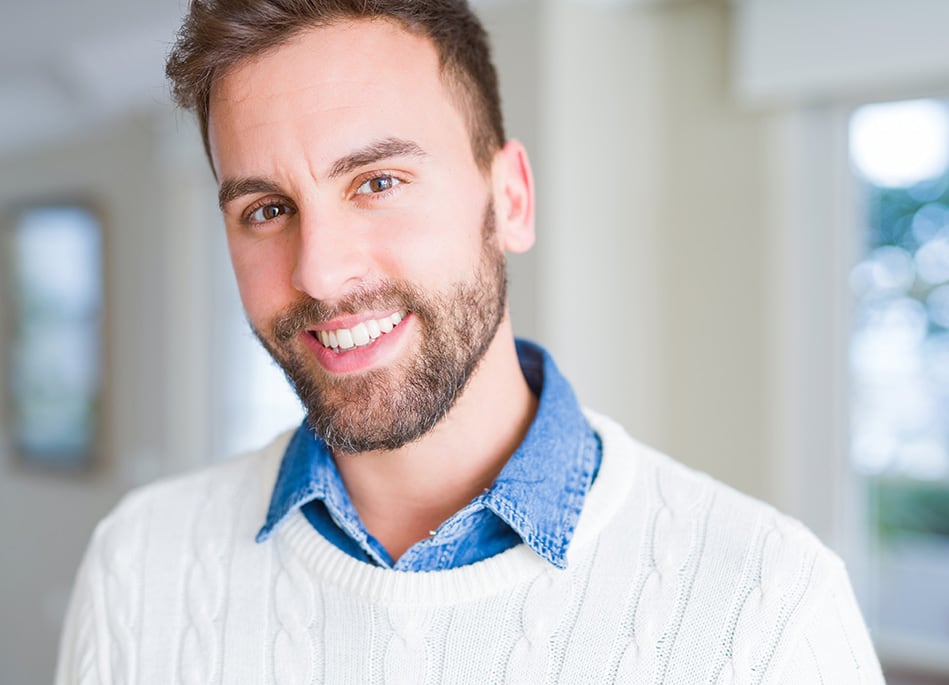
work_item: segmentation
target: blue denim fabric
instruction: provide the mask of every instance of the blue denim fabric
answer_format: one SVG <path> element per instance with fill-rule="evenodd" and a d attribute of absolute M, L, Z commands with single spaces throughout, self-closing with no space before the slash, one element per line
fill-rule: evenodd
<path fill-rule="evenodd" d="M 538 410 L 524 440 L 503 468 L 493 485 L 448 519 L 431 536 L 413 545 L 396 562 L 364 527 L 350 499 L 328 448 L 304 423 L 292 437 L 281 464 L 265 523 L 256 538 L 259 543 L 267 539 L 278 523 L 299 507 L 314 528 L 340 550 L 367 563 L 403 571 L 425 571 L 449 569 L 483 560 L 523 542 L 556 567 L 566 567 L 566 553 L 586 495 L 598 469 L 603 451 L 599 439 L 584 417 L 571 388 L 543 347 L 518 339 L 517 348 L 521 368 L 532 391 L 539 396 Z"/>

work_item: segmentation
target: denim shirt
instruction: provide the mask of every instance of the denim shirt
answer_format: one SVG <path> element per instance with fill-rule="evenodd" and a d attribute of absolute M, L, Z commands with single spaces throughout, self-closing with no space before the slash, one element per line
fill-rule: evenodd
<path fill-rule="evenodd" d="M 545 350 L 533 343 L 517 340 L 517 354 L 526 381 L 539 400 L 536 415 L 524 439 L 490 487 L 438 527 L 429 537 L 415 543 L 396 562 L 363 525 L 348 495 L 329 449 L 303 422 L 292 437 L 281 463 L 265 523 L 256 538 L 259 543 L 269 538 L 274 528 L 298 507 L 314 528 L 337 548 L 359 560 L 382 567 L 406 571 L 426 571 L 450 569 L 483 560 L 523 542 L 537 554 L 558 568 L 566 568 L 566 553 L 586 495 L 598 469 L 602 454 L 601 443 L 585 418 L 571 388 Z"/>

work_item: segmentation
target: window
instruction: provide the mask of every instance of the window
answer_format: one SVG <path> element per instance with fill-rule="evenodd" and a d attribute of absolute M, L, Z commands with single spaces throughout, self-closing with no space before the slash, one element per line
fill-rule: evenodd
<path fill-rule="evenodd" d="M 850 121 L 850 152 L 863 200 L 862 253 L 850 279 L 855 302 L 850 351 L 851 373 L 851 462 L 865 486 L 873 601 L 872 621 L 880 635 L 945 653 L 949 638 L 949 104 L 935 99 L 868 105 L 855 111 Z"/>
<path fill-rule="evenodd" d="M 99 438 L 102 378 L 102 328 L 103 292 L 101 227 L 96 215 L 80 206 L 36 206 L 19 211 L 10 230 L 2 236 L 2 290 L 10 296 L 4 298 L 7 334 L 5 343 L 6 429 L 13 451 L 24 462 L 37 466 L 74 469 L 90 464 Z"/>

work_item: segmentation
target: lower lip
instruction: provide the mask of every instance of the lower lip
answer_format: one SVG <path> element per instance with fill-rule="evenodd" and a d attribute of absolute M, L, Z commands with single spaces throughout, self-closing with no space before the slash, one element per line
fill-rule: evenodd
<path fill-rule="evenodd" d="M 414 325 L 416 319 L 412 313 L 408 313 L 399 324 L 388 333 L 384 333 L 369 344 L 344 351 L 338 353 L 324 346 L 308 332 L 301 333 L 302 338 L 324 370 L 331 374 L 340 375 L 356 373 L 387 365 L 396 356 L 407 337 L 408 329 Z"/>

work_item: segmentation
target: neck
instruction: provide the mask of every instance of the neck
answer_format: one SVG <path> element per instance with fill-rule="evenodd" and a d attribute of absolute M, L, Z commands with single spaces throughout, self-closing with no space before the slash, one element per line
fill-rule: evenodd
<path fill-rule="evenodd" d="M 536 413 L 537 401 L 524 379 L 517 357 L 509 320 L 506 315 L 489 349 L 450 412 L 435 428 L 419 440 L 392 451 L 363 453 L 336 457 L 337 466 L 355 507 L 368 531 L 384 546 L 395 561 L 411 546 L 425 538 L 443 522 L 491 485 L 509 458 L 521 443 Z"/>

